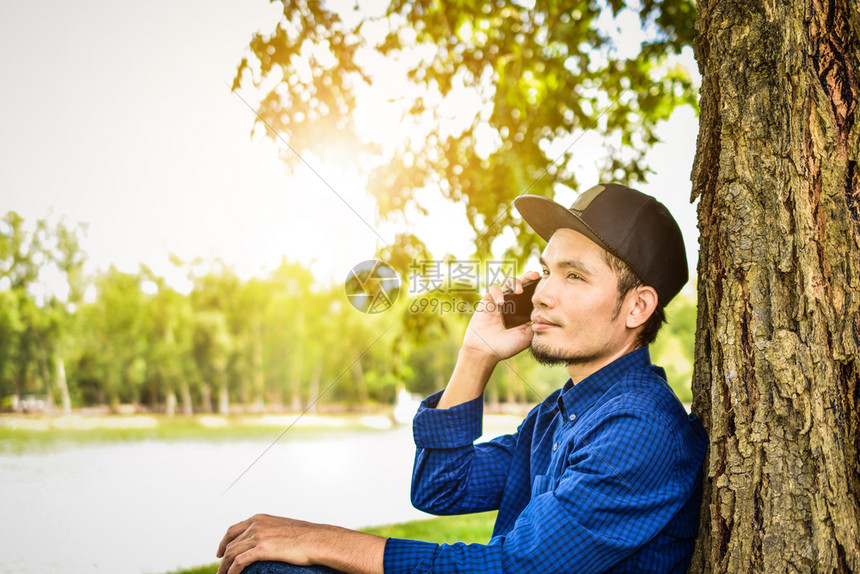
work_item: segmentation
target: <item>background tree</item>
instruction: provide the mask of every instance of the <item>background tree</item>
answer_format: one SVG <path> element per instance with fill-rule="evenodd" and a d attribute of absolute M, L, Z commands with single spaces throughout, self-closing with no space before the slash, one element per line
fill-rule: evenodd
<path fill-rule="evenodd" d="M 241 310 L 234 325 L 240 347 L 237 351 L 238 358 L 236 370 L 240 379 L 239 385 L 241 402 L 252 407 L 257 412 L 261 411 L 264 403 L 265 381 L 265 362 L 268 358 L 264 352 L 264 323 L 272 301 L 274 284 L 269 280 L 253 278 L 241 284 L 236 303 Z"/>
<path fill-rule="evenodd" d="M 3 336 L 0 340 L 0 387 L 4 395 L 12 396 L 11 405 L 16 408 L 23 394 L 44 392 L 44 385 L 38 382 L 40 371 L 38 367 L 38 338 L 46 326 L 31 289 L 39 277 L 40 263 L 45 262 L 44 244 L 48 225 L 44 220 L 37 221 L 31 230 L 16 212 L 8 212 L 0 221 L 0 278 L 7 290 L 2 302 L 4 307 L 0 328 Z"/>
<path fill-rule="evenodd" d="M 203 310 L 195 313 L 193 337 L 193 354 L 202 379 L 202 400 L 205 410 L 210 413 L 213 409 L 212 405 L 213 389 L 217 390 L 218 402 L 218 413 L 223 414 L 229 414 L 229 390 L 227 370 L 233 349 L 233 342 L 224 314 L 217 310 Z"/>
<path fill-rule="evenodd" d="M 140 403 L 147 372 L 148 342 L 146 336 L 146 295 L 141 291 L 142 275 L 135 273 L 126 273 L 112 267 L 97 277 L 95 283 L 97 298 L 81 308 L 81 321 L 85 327 L 81 333 L 80 348 L 76 368 L 77 382 L 89 381 L 87 402 L 108 403 L 113 412 L 117 412 L 121 403 Z"/>
<path fill-rule="evenodd" d="M 49 302 L 57 329 L 56 343 L 49 348 L 52 352 L 51 359 L 56 371 L 57 388 L 60 394 L 63 414 L 71 414 L 71 395 L 67 381 L 65 364 L 66 350 L 71 344 L 77 325 L 78 315 L 77 310 L 82 303 L 87 282 L 83 272 L 86 257 L 80 246 L 81 235 L 87 230 L 84 225 L 71 226 L 61 223 L 55 227 L 52 255 L 52 259 L 64 277 L 68 288 L 65 304 L 54 295 Z"/>
<path fill-rule="evenodd" d="M 278 404 L 285 404 L 293 411 L 302 411 L 316 395 L 308 396 L 308 389 L 315 379 L 317 388 L 321 374 L 317 366 L 325 362 L 324 350 L 335 342 L 326 337 L 328 310 L 326 297 L 317 291 L 312 272 L 300 265 L 286 260 L 269 276 L 273 286 L 272 297 L 266 317 L 264 332 L 265 348 L 269 349 L 266 372 L 267 384 Z"/>
<path fill-rule="evenodd" d="M 189 299 L 170 287 L 164 279 L 155 275 L 148 269 L 143 269 L 146 280 L 157 289 L 150 297 L 146 305 L 145 321 L 147 376 L 147 387 L 149 398 L 153 408 L 159 408 L 160 401 L 164 400 L 164 412 L 169 416 L 173 416 L 178 403 L 177 392 L 185 415 L 193 415 L 193 403 L 190 380 L 194 378 L 189 372 L 191 368 L 193 326 L 191 305 Z"/>
<path fill-rule="evenodd" d="M 18 341 L 24 328 L 20 315 L 17 292 L 10 290 L 2 290 L 0 294 L 0 394 L 4 397 L 19 397 L 19 390 L 16 385 L 16 364 Z"/>
<path fill-rule="evenodd" d="M 693 173 L 694 197 L 699 197 L 700 255 L 694 410 L 702 414 L 711 439 L 700 540 L 693 572 L 860 572 L 860 400 L 858 343 L 860 336 L 860 105 L 860 10 L 857 3 L 844 0 L 770 3 L 700 0 L 696 54 L 703 77 L 699 142 Z"/>
<path fill-rule="evenodd" d="M 241 282 L 237 276 L 222 263 L 218 262 L 216 268 L 201 276 L 194 278 L 194 288 L 191 294 L 191 298 L 195 319 L 193 341 L 193 353 L 203 381 L 203 395 L 207 410 L 211 410 L 212 389 L 217 389 L 218 403 L 218 413 L 228 415 L 229 409 L 231 387 L 235 388 L 233 368 L 236 363 L 238 346 L 236 326 L 238 322 L 236 304 L 241 286 Z"/>
<path fill-rule="evenodd" d="M 46 399 L 49 410 L 53 404 L 54 388 L 58 391 L 64 412 L 69 412 L 71 405 L 69 391 L 66 383 L 62 347 L 75 318 L 74 311 L 82 296 L 83 285 L 81 275 L 84 257 L 78 245 L 82 226 L 69 226 L 62 222 L 52 223 L 42 218 L 29 225 L 16 212 L 8 212 L 0 221 L 0 289 L 4 293 L 0 302 L 0 396 L 13 396 L 13 403 L 25 393 L 43 395 Z M 46 292 L 43 287 L 46 272 L 54 274 L 54 285 L 65 283 L 66 293 Z"/>

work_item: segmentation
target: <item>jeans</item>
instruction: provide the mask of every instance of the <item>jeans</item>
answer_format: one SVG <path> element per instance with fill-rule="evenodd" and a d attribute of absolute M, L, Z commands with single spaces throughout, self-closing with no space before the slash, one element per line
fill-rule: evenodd
<path fill-rule="evenodd" d="M 244 569 L 243 574 L 341 574 L 340 572 L 325 566 L 296 566 L 282 562 L 270 561 L 262 561 L 253 563 Z"/>

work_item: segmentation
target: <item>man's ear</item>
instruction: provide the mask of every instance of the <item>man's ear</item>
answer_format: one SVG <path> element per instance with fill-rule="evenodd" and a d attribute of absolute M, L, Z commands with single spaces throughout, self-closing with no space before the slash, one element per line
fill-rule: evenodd
<path fill-rule="evenodd" d="M 632 290 L 629 296 L 633 298 L 633 305 L 627 316 L 626 325 L 629 329 L 634 329 L 644 324 L 651 316 L 657 308 L 658 300 L 658 295 L 653 287 L 641 285 Z"/>

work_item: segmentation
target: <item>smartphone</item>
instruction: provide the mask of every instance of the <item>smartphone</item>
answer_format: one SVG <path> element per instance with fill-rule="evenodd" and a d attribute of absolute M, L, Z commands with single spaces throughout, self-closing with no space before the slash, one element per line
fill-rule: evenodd
<path fill-rule="evenodd" d="M 530 321 L 530 316 L 533 309 L 532 298 L 536 287 L 540 280 L 539 278 L 534 280 L 523 283 L 523 293 L 516 294 L 511 291 L 504 291 L 504 298 L 505 302 L 502 308 L 502 314 L 504 325 L 508 329 L 521 325 Z"/>

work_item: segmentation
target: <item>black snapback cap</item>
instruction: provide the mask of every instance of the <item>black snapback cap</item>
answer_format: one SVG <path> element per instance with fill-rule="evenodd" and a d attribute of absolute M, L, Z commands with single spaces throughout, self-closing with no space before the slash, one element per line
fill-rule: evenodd
<path fill-rule="evenodd" d="M 681 230 L 667 208 L 653 197 L 618 183 L 598 184 L 583 192 L 569 209 L 547 198 L 533 195 L 522 195 L 513 202 L 517 210 L 537 234 L 547 241 L 558 228 L 569 228 L 581 233 L 625 262 L 642 281 L 656 290 L 661 305 L 667 304 L 681 289 L 688 280 L 687 259 Z"/>

